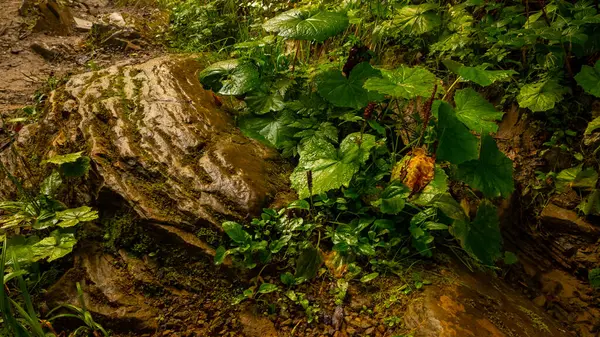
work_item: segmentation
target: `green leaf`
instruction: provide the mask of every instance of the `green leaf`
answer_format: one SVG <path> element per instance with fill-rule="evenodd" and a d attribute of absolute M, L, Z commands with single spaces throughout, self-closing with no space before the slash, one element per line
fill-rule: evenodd
<path fill-rule="evenodd" d="M 487 197 L 498 197 L 500 196 L 507 197 L 514 191 L 513 170 L 513 166 L 512 161 L 503 154 L 498 148 L 494 139 L 488 135 L 483 135 L 480 155 L 478 160 L 473 160 L 460 164 L 458 168 L 458 177 L 471 187 L 479 190 Z"/>
<path fill-rule="evenodd" d="M 448 177 L 444 170 L 438 165 L 436 165 L 434 171 L 434 178 L 429 183 L 416 197 L 412 202 L 417 205 L 423 206 L 428 205 L 433 201 L 435 197 L 442 194 L 447 193 L 448 189 Z"/>
<path fill-rule="evenodd" d="M 436 155 L 437 161 L 447 161 L 453 164 L 460 164 L 478 157 L 478 141 L 477 137 L 470 133 L 467 127 L 459 120 L 449 104 L 442 102 L 439 106 L 438 114 L 437 133 L 439 140 Z"/>
<path fill-rule="evenodd" d="M 64 211 L 56 212 L 55 218 L 60 221 L 57 225 L 63 228 L 75 226 L 81 222 L 86 222 L 96 220 L 98 217 L 98 212 L 93 210 L 87 206 L 83 206 L 78 208 L 72 209 L 68 209 Z"/>
<path fill-rule="evenodd" d="M 323 261 L 321 254 L 318 249 L 312 246 L 308 246 L 307 248 L 303 249 L 297 259 L 296 263 L 296 267 L 295 278 L 302 281 L 311 279 L 315 277 Z"/>
<path fill-rule="evenodd" d="M 310 208 L 310 204 L 305 200 L 296 200 L 288 205 L 287 209 L 300 209 L 309 210 Z"/>
<path fill-rule="evenodd" d="M 587 198 L 576 207 L 587 216 L 588 215 L 592 214 L 596 215 L 600 215 L 600 190 L 595 188 L 587 197 Z"/>
<path fill-rule="evenodd" d="M 401 26 L 400 28 L 410 35 L 421 35 L 428 32 L 441 25 L 441 19 L 438 13 L 432 11 L 438 8 L 437 5 L 425 3 L 420 5 L 408 5 L 401 8 L 393 19 L 393 23 Z"/>
<path fill-rule="evenodd" d="M 520 107 L 529 109 L 535 112 L 546 111 L 554 108 L 555 104 L 561 100 L 563 95 L 566 91 L 566 89 L 553 80 L 547 80 L 539 82 L 525 85 L 521 88 L 517 98 Z"/>
<path fill-rule="evenodd" d="M 278 288 L 276 285 L 268 283 L 262 283 L 257 291 L 258 294 L 264 294 L 273 292 L 278 290 Z"/>
<path fill-rule="evenodd" d="M 35 256 L 33 247 L 36 243 L 40 241 L 39 237 L 35 235 L 31 235 L 26 237 L 21 235 L 17 235 L 9 238 L 7 242 L 7 256 L 12 256 L 16 257 L 18 263 L 24 263 L 28 264 L 34 262 L 38 260 Z M 11 264 L 13 263 L 12 259 L 6 260 L 7 264 Z"/>
<path fill-rule="evenodd" d="M 281 273 L 280 278 L 281 281 L 284 285 L 291 286 L 295 284 L 296 284 L 296 280 L 294 276 L 289 272 L 286 272 L 282 274 Z"/>
<path fill-rule="evenodd" d="M 457 91 L 454 98 L 456 105 L 456 114 L 459 120 L 463 122 L 470 130 L 483 134 L 495 133 L 499 128 L 495 122 L 501 120 L 504 112 L 500 112 L 495 109 L 494 106 L 474 90 L 470 88 Z"/>
<path fill-rule="evenodd" d="M 223 95 L 231 95 L 236 96 L 245 94 L 256 88 L 260 83 L 260 75 L 258 69 L 252 62 L 245 60 L 232 59 L 215 63 L 205 69 L 199 73 L 199 79 L 203 86 L 216 92 Z"/>
<path fill-rule="evenodd" d="M 590 167 L 580 172 L 575 178 L 571 184 L 571 187 L 576 189 L 589 191 L 595 188 L 599 177 L 598 172 L 594 169 Z"/>
<path fill-rule="evenodd" d="M 597 60 L 593 68 L 589 66 L 584 65 L 579 73 L 575 77 L 575 79 L 580 86 L 585 90 L 585 92 L 600 98 L 600 60 Z"/>
<path fill-rule="evenodd" d="M 509 251 L 505 251 L 504 256 L 504 263 L 507 265 L 512 265 L 517 263 L 518 261 L 518 257 L 513 253 Z"/>
<path fill-rule="evenodd" d="M 381 69 L 382 78 L 370 78 L 364 83 L 364 88 L 370 91 L 374 91 L 384 95 L 388 95 L 397 98 L 413 99 L 420 96 L 427 97 L 431 96 L 436 83 L 435 75 L 423 68 L 419 67 L 410 67 L 403 65 L 391 71 Z"/>
<path fill-rule="evenodd" d="M 330 70 L 318 76 L 316 80 L 318 93 L 326 100 L 338 107 L 345 107 L 359 109 L 367 106 L 369 102 L 383 99 L 383 97 L 375 93 L 367 91 L 363 86 L 367 79 L 380 76 L 380 71 L 375 69 L 367 62 L 362 62 L 356 66 L 350 73 L 349 79 L 347 78 L 338 70 Z"/>
<path fill-rule="evenodd" d="M 468 220 L 468 217 L 465 213 L 463 209 L 460 205 L 450 194 L 446 193 L 437 196 L 432 200 L 431 205 L 436 208 L 440 210 L 448 217 L 455 220 L 461 221 Z"/>
<path fill-rule="evenodd" d="M 275 112 L 283 110 L 285 107 L 284 97 L 278 92 L 268 93 L 261 92 L 257 92 L 252 95 L 247 97 L 245 100 L 249 107 L 252 112 L 257 115 L 262 115 L 271 112 Z"/>
<path fill-rule="evenodd" d="M 312 194 L 319 194 L 330 190 L 339 188 L 343 186 L 348 187 L 351 180 L 362 164 L 366 162 L 370 155 L 370 149 L 376 145 L 375 136 L 368 134 L 362 134 L 357 132 L 349 135 L 343 140 L 337 151 L 332 144 L 321 138 L 311 138 L 301 147 L 299 163 L 290 178 L 292 183 L 292 187 L 298 192 L 300 198 L 304 199 L 310 196 L 307 180 L 307 171 L 312 171 L 313 185 Z"/>
<path fill-rule="evenodd" d="M 490 202 L 484 199 L 479 206 L 475 220 L 471 223 L 467 221 L 456 221 L 452 228 L 453 234 L 459 241 L 466 252 L 486 265 L 493 265 L 496 260 L 502 256 L 501 250 L 502 238 L 500 233 L 498 213 L 496 207 Z"/>
<path fill-rule="evenodd" d="M 78 159 L 82 157 L 83 152 L 79 152 L 75 153 L 72 153 L 64 155 L 60 155 L 54 156 L 43 162 L 44 163 L 50 163 L 58 165 L 61 165 L 67 163 L 73 163 L 77 161 Z"/>
<path fill-rule="evenodd" d="M 229 253 L 229 251 L 223 246 L 219 246 L 216 250 L 214 259 L 214 263 L 217 265 L 219 265 L 223 263 L 226 257 Z"/>
<path fill-rule="evenodd" d="M 64 257 L 72 251 L 74 246 L 77 242 L 74 232 L 57 229 L 51 232 L 49 237 L 43 239 L 32 246 L 35 258 L 38 260 L 47 258 L 48 262 Z"/>
<path fill-rule="evenodd" d="M 222 222 L 222 227 L 231 240 L 238 244 L 242 244 L 246 243 L 251 240 L 251 236 L 247 232 L 243 230 L 243 227 L 239 224 L 235 222 L 230 221 Z"/>
<path fill-rule="evenodd" d="M 50 196 L 48 197 L 53 197 L 58 189 L 61 185 L 62 184 L 62 180 L 60 175 L 58 171 L 53 171 L 42 183 L 40 187 L 40 193 L 43 195 Z"/>
<path fill-rule="evenodd" d="M 60 170 L 62 174 L 66 177 L 78 177 L 86 175 L 90 168 L 90 158 L 86 156 L 79 157 L 75 162 L 70 162 L 64 163 L 60 165 Z"/>
<path fill-rule="evenodd" d="M 474 67 L 469 67 L 457 62 L 448 59 L 443 61 L 443 64 L 450 70 L 464 79 L 470 81 L 474 82 L 482 86 L 488 86 L 497 81 L 509 80 L 512 75 L 519 74 L 513 70 L 487 70 L 484 64 Z"/>
<path fill-rule="evenodd" d="M 321 11 L 305 8 L 293 9 L 283 13 L 269 20 L 263 24 L 263 28 L 268 32 L 276 32 L 280 36 L 291 39 L 300 40 L 308 40 L 321 42 L 344 31 L 348 25 L 348 17 L 343 13 L 329 12 Z"/>
<path fill-rule="evenodd" d="M 588 279 L 590 284 L 592 288 L 596 289 L 600 289 L 600 268 L 596 268 L 588 271 Z"/>
<path fill-rule="evenodd" d="M 411 190 L 400 181 L 396 180 L 386 187 L 384 191 L 382 192 L 379 205 L 381 212 L 385 214 L 397 214 L 401 212 L 405 205 L 405 201 L 410 194 Z"/>
<path fill-rule="evenodd" d="M 597 117 L 589 123 L 586 129 L 584 134 L 587 135 L 588 135 L 592 134 L 595 130 L 600 129 L 600 117 Z"/>
<path fill-rule="evenodd" d="M 379 273 L 375 272 L 363 276 L 360 280 L 363 283 L 367 283 L 373 280 L 379 276 Z"/>
<path fill-rule="evenodd" d="M 557 191 L 564 192 L 571 184 L 575 179 L 582 171 L 583 164 L 567 169 L 563 170 L 557 174 L 555 183 Z"/>

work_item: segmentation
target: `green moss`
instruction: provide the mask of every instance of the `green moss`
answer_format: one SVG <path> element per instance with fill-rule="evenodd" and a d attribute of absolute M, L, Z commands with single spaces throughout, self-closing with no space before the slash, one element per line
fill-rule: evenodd
<path fill-rule="evenodd" d="M 521 306 L 517 307 L 530 318 L 532 322 L 534 328 L 538 329 L 538 330 L 550 333 L 550 328 L 546 325 L 541 317 L 530 310 Z"/>
<path fill-rule="evenodd" d="M 103 220 L 103 224 L 105 229 L 105 246 L 109 249 L 115 251 L 119 250 L 121 248 L 125 248 L 137 255 L 143 255 L 151 252 L 155 249 L 155 245 L 151 237 L 147 235 L 140 220 L 136 218 L 134 214 L 130 213 L 119 213 L 112 218 Z"/>

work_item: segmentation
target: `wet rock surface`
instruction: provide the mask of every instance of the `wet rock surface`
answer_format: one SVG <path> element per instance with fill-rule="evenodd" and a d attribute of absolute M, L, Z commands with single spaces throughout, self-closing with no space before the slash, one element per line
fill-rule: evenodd
<path fill-rule="evenodd" d="M 40 143 L 48 145 L 39 155 L 41 159 L 54 154 L 83 149 L 91 158 L 98 180 L 96 184 L 99 194 L 115 193 L 132 207 L 141 218 L 151 223 L 175 226 L 182 230 L 193 233 L 200 228 L 209 227 L 219 230 L 222 220 L 248 219 L 274 200 L 279 192 L 287 192 L 287 167 L 274 150 L 244 136 L 234 125 L 230 116 L 217 106 L 210 92 L 203 90 L 196 76 L 200 64 L 191 57 L 163 57 L 138 65 L 113 67 L 100 71 L 73 76 L 65 87 L 51 95 L 50 110 L 45 120 L 26 127 L 20 134 L 17 147 L 27 149 Z M 6 154 L 4 159 L 9 167 L 19 170 L 19 161 Z"/>
<path fill-rule="evenodd" d="M 571 336 L 567 332 L 557 326 L 547 314 L 535 306 L 528 300 L 492 275 L 462 272 L 458 276 L 447 275 L 448 284 L 437 284 L 425 288 L 424 294 L 409 304 L 408 309 L 404 317 L 404 324 L 415 332 L 414 337 L 464 337 L 468 336 L 479 337 L 548 337 Z M 461 270 L 457 266 L 454 270 Z"/>

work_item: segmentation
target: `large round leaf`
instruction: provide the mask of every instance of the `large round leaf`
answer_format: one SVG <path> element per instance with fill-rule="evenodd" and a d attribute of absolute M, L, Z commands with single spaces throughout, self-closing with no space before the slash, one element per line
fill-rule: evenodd
<path fill-rule="evenodd" d="M 317 89 L 319 94 L 328 101 L 338 107 L 345 107 L 359 109 L 367 106 L 369 102 L 374 101 L 381 100 L 383 96 L 374 92 L 370 92 L 362 87 L 368 78 L 380 76 L 380 71 L 375 69 L 367 62 L 362 62 L 355 67 L 350 73 L 349 79 L 347 78 L 338 70 L 331 70 L 324 73 L 317 78 Z"/>
<path fill-rule="evenodd" d="M 369 78 L 364 85 L 365 89 L 378 92 L 384 95 L 388 95 L 397 98 L 412 99 L 419 96 L 428 97 L 432 94 L 436 83 L 435 75 L 423 68 L 419 67 L 409 67 L 401 64 L 399 67 L 393 70 L 381 70 L 382 78 Z"/>
<path fill-rule="evenodd" d="M 256 88 L 260 83 L 260 75 L 258 69 L 252 62 L 243 60 L 232 59 L 215 63 L 202 71 L 199 75 L 199 79 L 203 86 L 223 95 L 242 95 Z"/>
<path fill-rule="evenodd" d="M 348 25 L 348 17 L 343 13 L 319 11 L 308 9 L 293 9 L 277 16 L 269 20 L 263 24 L 263 28 L 269 32 L 276 32 L 280 36 L 292 39 L 301 40 L 308 40 L 321 42 L 344 31 Z"/>

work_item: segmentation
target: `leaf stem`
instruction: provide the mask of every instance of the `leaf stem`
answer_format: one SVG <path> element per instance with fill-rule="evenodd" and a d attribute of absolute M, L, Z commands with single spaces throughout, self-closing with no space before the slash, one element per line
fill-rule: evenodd
<path fill-rule="evenodd" d="M 457 78 L 448 89 L 446 92 L 446 94 L 442 97 L 442 101 L 446 100 L 446 99 L 451 92 L 453 88 L 457 85 L 462 78 L 463 77 L 459 76 Z"/>

